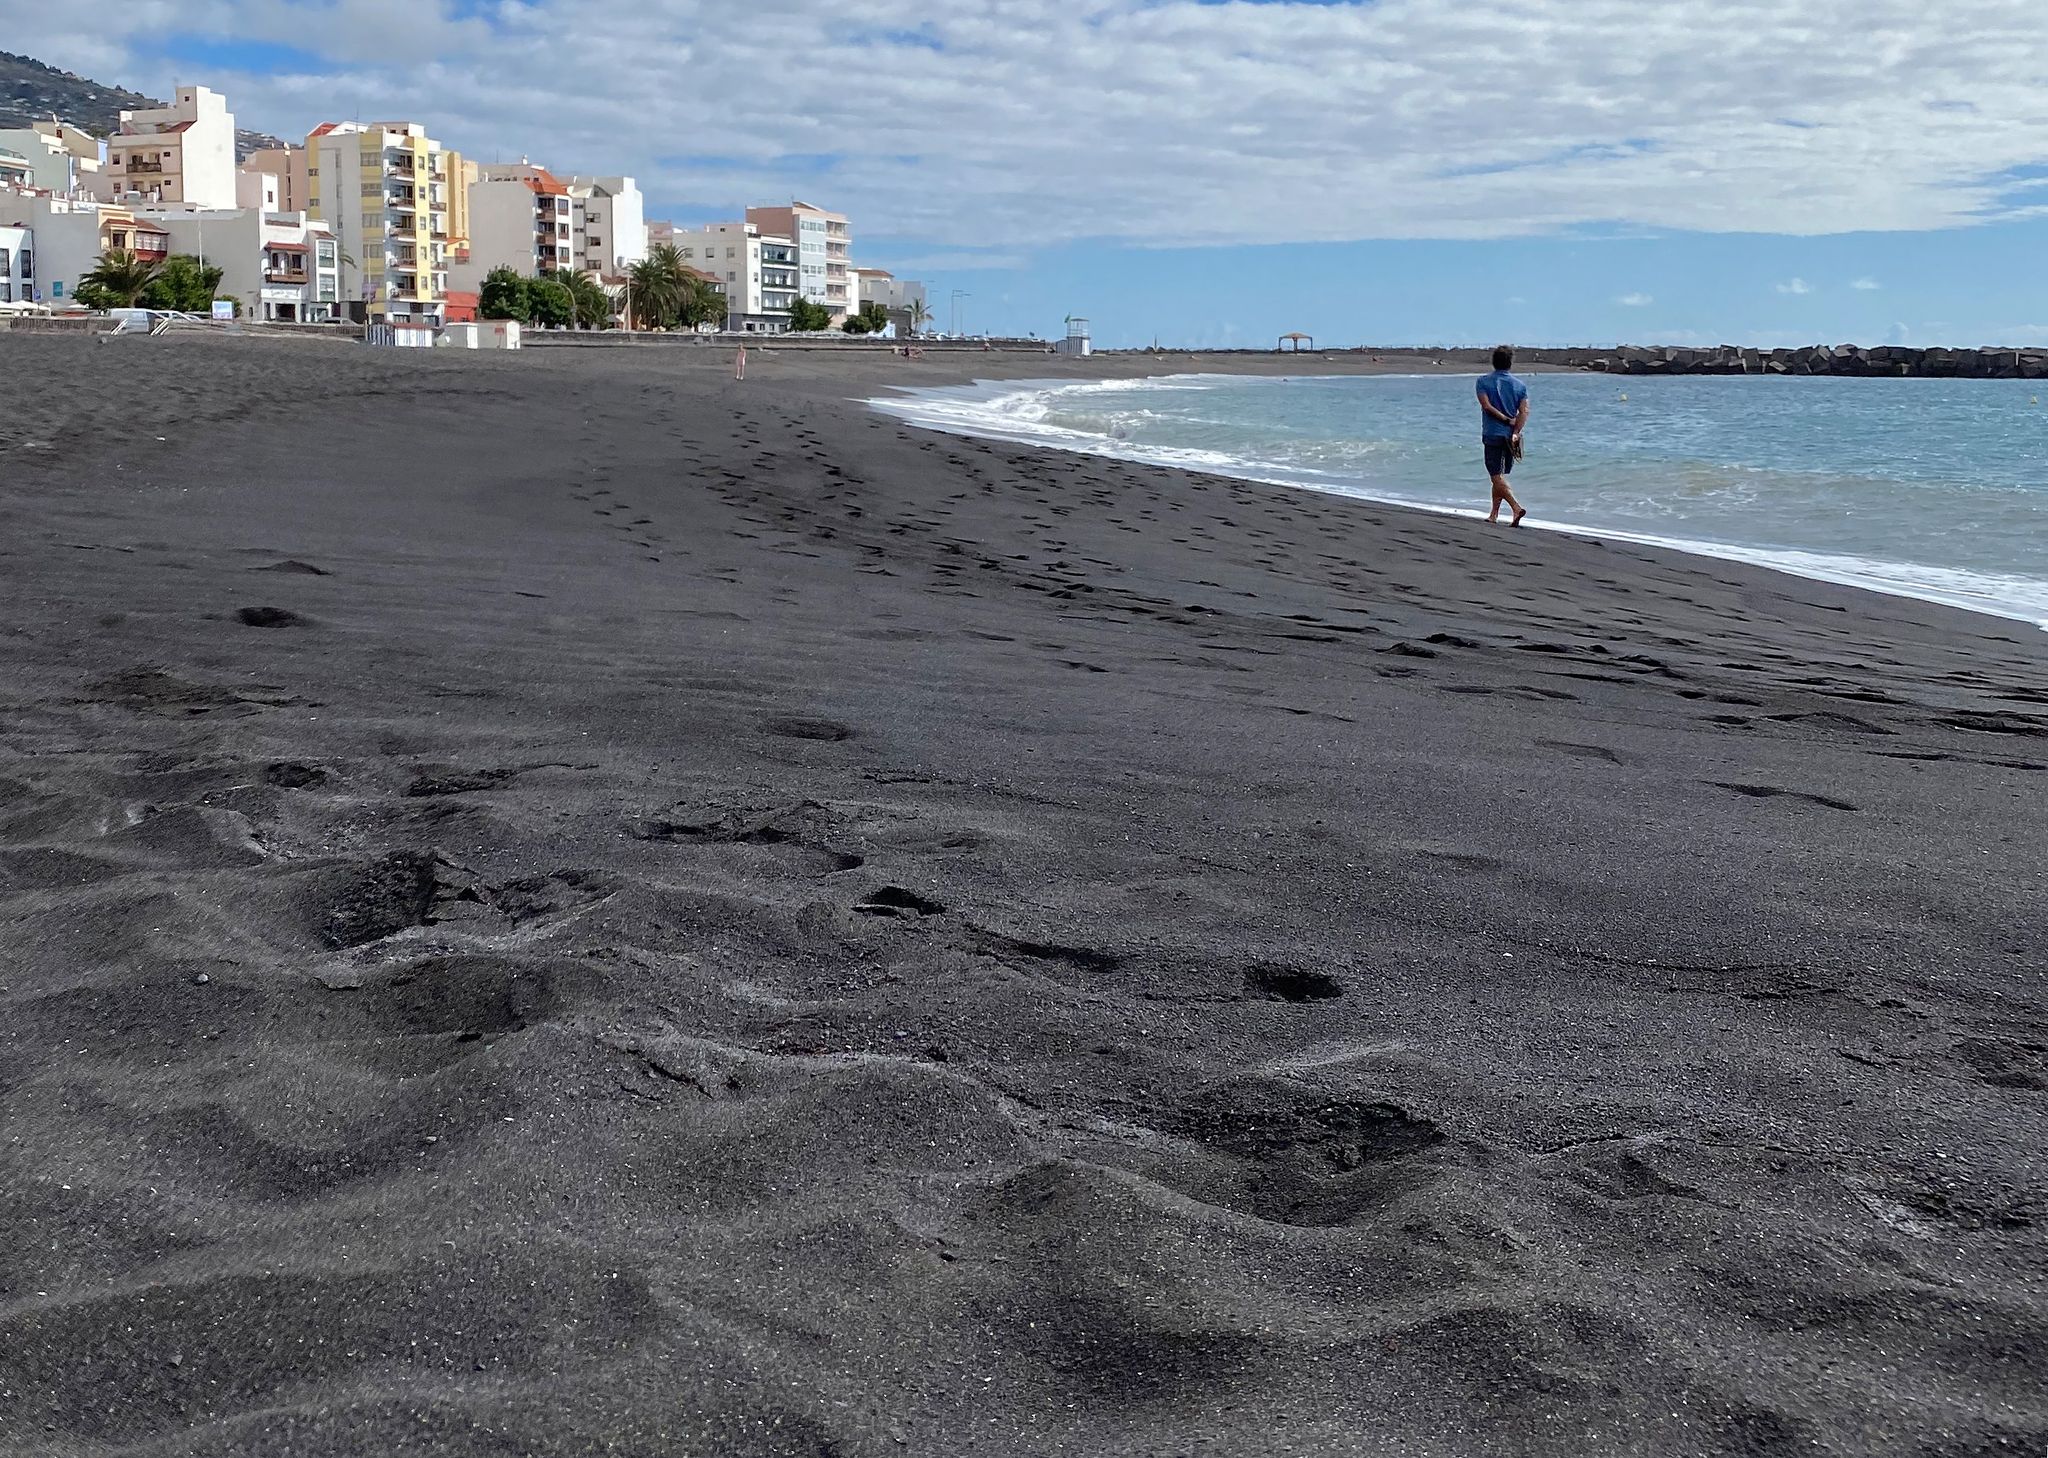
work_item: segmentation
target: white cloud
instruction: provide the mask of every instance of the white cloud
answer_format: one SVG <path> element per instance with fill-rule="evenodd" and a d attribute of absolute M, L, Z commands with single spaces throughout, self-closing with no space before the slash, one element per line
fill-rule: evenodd
<path fill-rule="evenodd" d="M 1882 287 L 1876 279 L 1865 277 L 1853 281 L 1849 286 L 1853 289 L 1859 291 L 1877 291 Z"/>
<path fill-rule="evenodd" d="M 1812 292 L 1812 287 L 1805 279 L 1798 277 L 1794 277 L 1788 281 L 1776 284 L 1776 291 L 1781 294 L 1799 296 L 1808 294 Z"/>
<path fill-rule="evenodd" d="M 1617 303 L 1626 307 L 1636 308 L 1645 307 L 1655 302 L 1653 296 L 1639 292 L 1635 292 L 1620 296 L 1616 299 Z"/>
<path fill-rule="evenodd" d="M 892 256 L 891 265 L 894 270 L 928 274 L 1020 269 L 1028 266 L 1029 260 L 1024 254 L 1012 252 L 982 253 L 960 251 L 898 256 Z"/>
<path fill-rule="evenodd" d="M 1504 12 L 1455 0 L 1380 0 L 1373 4 L 1204 4 L 1187 0 L 763 0 L 464 0 L 299 0 L 70 0 L 37 10 L 33 48 L 41 58 L 162 95 L 176 78 L 227 90 L 243 124 L 289 136 L 331 117 L 416 117 L 450 144 L 483 158 L 530 155 L 562 170 L 634 172 L 657 210 L 701 215 L 797 193 L 852 210 L 860 236 L 1017 251 L 1089 236 L 1139 243 L 1424 238 L 1675 229 L 1802 234 L 1948 227 L 2020 212 L 2023 171 L 2048 162 L 2048 64 L 2036 0 L 1953 0 L 1968 21 L 1923 0 L 1526 0 Z M 165 57 L 167 37 L 269 42 L 319 53 L 288 75 L 240 76 Z M 1814 36 L 1858 36 L 1858 44 L 1815 45 Z"/>

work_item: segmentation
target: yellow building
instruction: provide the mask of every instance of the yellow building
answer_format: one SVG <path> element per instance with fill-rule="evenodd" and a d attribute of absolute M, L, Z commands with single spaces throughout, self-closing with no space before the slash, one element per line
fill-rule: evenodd
<path fill-rule="evenodd" d="M 342 122 L 317 127 L 307 138 L 307 212 L 328 224 L 341 246 L 341 295 L 352 310 L 373 321 L 442 324 L 446 319 L 447 261 L 455 239 L 456 217 L 466 229 L 466 201 L 460 158 L 431 139 L 418 124 Z"/>

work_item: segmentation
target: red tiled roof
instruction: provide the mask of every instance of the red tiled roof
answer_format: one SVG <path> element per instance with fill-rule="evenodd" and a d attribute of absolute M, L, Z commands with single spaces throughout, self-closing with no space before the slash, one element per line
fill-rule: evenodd
<path fill-rule="evenodd" d="M 322 123 L 309 134 L 309 138 L 317 138 L 326 136 L 334 132 L 340 124 L 336 123 Z"/>
<path fill-rule="evenodd" d="M 535 168 L 533 176 L 523 179 L 528 187 L 537 194 L 548 196 L 568 196 L 568 188 L 544 168 Z"/>

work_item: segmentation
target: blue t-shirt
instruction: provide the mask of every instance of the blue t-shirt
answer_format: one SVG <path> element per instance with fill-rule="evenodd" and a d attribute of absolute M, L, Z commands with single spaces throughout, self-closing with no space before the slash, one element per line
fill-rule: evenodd
<path fill-rule="evenodd" d="M 1517 415 L 1528 394 L 1526 385 L 1510 372 L 1498 370 L 1482 376 L 1477 383 L 1477 397 L 1492 404 L 1512 421 Z M 1482 410 L 1483 422 L 1483 437 L 1504 439 L 1513 436 L 1512 424 L 1497 419 Z"/>

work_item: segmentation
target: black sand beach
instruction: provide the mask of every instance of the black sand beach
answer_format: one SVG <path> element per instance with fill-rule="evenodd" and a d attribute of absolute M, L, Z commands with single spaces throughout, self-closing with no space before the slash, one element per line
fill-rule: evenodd
<path fill-rule="evenodd" d="M 2048 1443 L 2048 1048 L 2042 975 L 2048 638 L 2026 626 L 1701 559 L 912 431 L 848 401 L 890 384 L 1147 366 L 755 355 L 740 386 L 724 353 L 658 350 L 452 355 L 247 341 L 0 339 L 0 1452 L 12 1455 L 1508 1455 L 2039 1455 Z"/>

